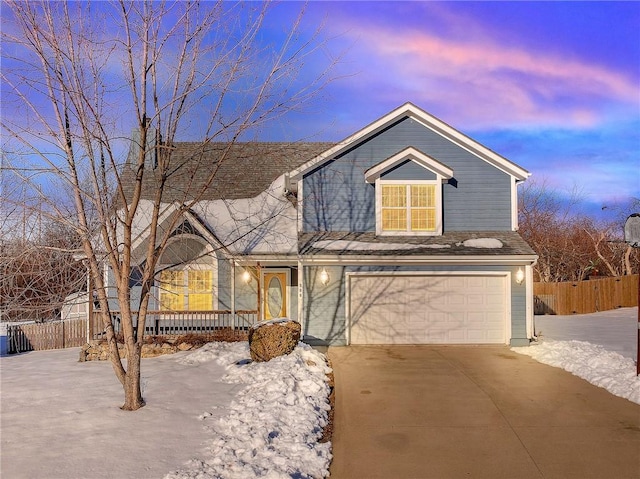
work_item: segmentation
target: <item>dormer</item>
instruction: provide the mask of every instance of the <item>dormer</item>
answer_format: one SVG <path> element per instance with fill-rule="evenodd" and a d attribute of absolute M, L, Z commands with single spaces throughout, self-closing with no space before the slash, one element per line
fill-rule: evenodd
<path fill-rule="evenodd" d="M 433 236 L 442 234 L 442 184 L 453 178 L 453 170 L 447 166 L 413 147 L 409 147 L 404 149 L 365 171 L 365 182 L 375 185 L 376 227 L 376 234 L 397 236 L 406 235 Z"/>

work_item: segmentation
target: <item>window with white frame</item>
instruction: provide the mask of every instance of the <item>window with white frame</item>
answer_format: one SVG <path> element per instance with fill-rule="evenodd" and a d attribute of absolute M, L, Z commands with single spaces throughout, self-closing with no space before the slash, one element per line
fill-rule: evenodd
<path fill-rule="evenodd" d="M 380 179 L 376 181 L 377 211 L 378 218 L 377 225 L 378 234 L 391 234 L 405 235 L 409 234 L 422 235 L 433 235 L 441 233 L 440 191 L 437 187 L 438 181 L 404 181 L 392 180 L 386 181 Z"/>
<path fill-rule="evenodd" d="M 214 275 L 212 270 L 196 269 L 189 269 L 185 270 L 165 270 L 160 273 L 159 288 L 160 309 L 163 311 L 209 311 L 213 309 L 214 292 Z"/>

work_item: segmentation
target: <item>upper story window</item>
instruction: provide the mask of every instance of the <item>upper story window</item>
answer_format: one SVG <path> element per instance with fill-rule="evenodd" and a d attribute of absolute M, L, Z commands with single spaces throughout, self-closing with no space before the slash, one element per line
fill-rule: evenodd
<path fill-rule="evenodd" d="M 446 166 L 412 147 L 408 147 L 371 168 L 365 172 L 365 181 L 375 184 L 376 206 L 376 235 L 442 235 L 442 183 L 452 177 L 453 171 Z"/>
<path fill-rule="evenodd" d="M 416 234 L 432 235 L 441 233 L 441 193 L 437 183 L 433 181 L 422 181 L 376 180 L 376 196 L 377 234 L 399 235 Z"/>
<path fill-rule="evenodd" d="M 398 184 L 381 182 L 381 232 L 435 232 L 437 226 L 436 191 L 435 184 L 414 183 L 410 184 Z"/>

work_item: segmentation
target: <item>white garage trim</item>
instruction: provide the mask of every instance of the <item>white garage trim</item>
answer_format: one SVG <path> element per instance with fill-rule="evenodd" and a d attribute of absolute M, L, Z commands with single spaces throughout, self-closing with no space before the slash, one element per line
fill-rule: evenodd
<path fill-rule="evenodd" d="M 511 337 L 511 271 L 403 271 L 401 272 L 351 272 L 345 274 L 345 306 L 346 310 L 345 319 L 346 343 L 351 344 L 352 313 L 351 306 L 351 301 L 352 279 L 357 279 L 363 277 L 397 277 L 401 276 L 430 277 L 454 277 L 458 276 L 467 277 L 499 277 L 504 278 L 504 301 L 503 305 L 504 309 L 504 343 L 508 345 Z"/>

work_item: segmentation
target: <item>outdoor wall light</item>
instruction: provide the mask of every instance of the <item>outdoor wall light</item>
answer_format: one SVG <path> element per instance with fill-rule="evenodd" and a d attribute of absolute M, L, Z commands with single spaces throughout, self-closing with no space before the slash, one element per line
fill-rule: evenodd
<path fill-rule="evenodd" d="M 247 285 L 251 280 L 251 275 L 249 271 L 245 269 L 242 274 L 242 279 Z"/>
<path fill-rule="evenodd" d="M 320 273 L 319 275 L 319 279 L 322 285 L 326 286 L 329 283 L 330 279 L 329 273 L 327 272 L 325 268 L 323 268 Z"/>
<path fill-rule="evenodd" d="M 517 284 L 522 284 L 524 280 L 524 271 L 521 269 L 523 268 L 519 268 L 515 276 L 515 280 Z"/>

